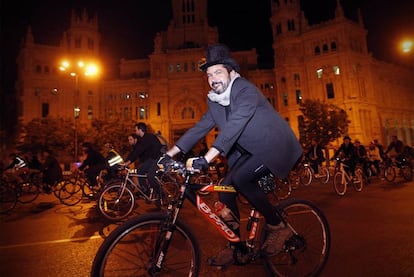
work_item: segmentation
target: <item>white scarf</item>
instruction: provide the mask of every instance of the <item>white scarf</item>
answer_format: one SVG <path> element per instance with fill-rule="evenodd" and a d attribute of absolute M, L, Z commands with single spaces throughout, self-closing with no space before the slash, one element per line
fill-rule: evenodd
<path fill-rule="evenodd" d="M 223 93 L 219 94 L 218 94 L 212 90 L 209 91 L 208 96 L 208 97 L 211 101 L 216 102 L 223 106 L 228 106 L 230 103 L 230 96 L 231 88 L 233 83 L 236 78 L 240 77 L 240 74 L 236 72 L 234 76 L 230 82 L 228 87 L 227 88 Z"/>

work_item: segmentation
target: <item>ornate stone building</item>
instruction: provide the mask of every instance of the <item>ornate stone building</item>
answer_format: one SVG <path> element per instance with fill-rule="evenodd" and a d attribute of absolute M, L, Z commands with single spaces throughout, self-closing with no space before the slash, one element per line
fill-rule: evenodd
<path fill-rule="evenodd" d="M 109 120 L 130 120 L 147 122 L 155 131 L 159 131 L 172 142 L 196 122 L 206 109 L 206 94 L 209 89 L 205 74 L 198 70 L 199 61 L 203 58 L 206 46 L 219 41 L 217 28 L 208 25 L 207 14 L 207 0 L 172 0 L 173 16 L 167 30 L 158 32 L 154 39 L 154 49 L 147 59 L 120 60 L 118 77 L 95 80 L 79 75 L 75 78 L 64 77 L 58 69 L 58 60 L 65 55 L 80 58 L 86 56 L 99 61 L 99 34 L 96 17 L 90 17 L 85 13 L 79 15 L 73 13 L 70 26 L 59 46 L 35 44 L 30 27 L 18 58 L 19 74 L 17 85 L 20 102 L 20 117 L 25 122 L 37 117 L 55 116 L 73 118 L 75 107 L 81 109 L 75 114 L 80 122 L 87 123 L 93 118 Z M 334 19 L 310 27 L 299 5 L 299 0 L 271 0 L 272 14 L 270 20 L 274 39 L 275 65 L 273 69 L 258 69 L 256 49 L 231 53 L 241 66 L 241 75 L 251 80 L 262 90 L 272 104 L 288 121 L 298 135 L 301 116 L 298 104 L 306 98 L 319 99 L 345 109 L 351 120 L 349 135 L 364 142 L 377 138 L 384 143 L 388 143 L 390 134 L 396 134 L 408 144 L 414 145 L 414 86 L 411 81 L 414 76 L 413 70 L 374 59 L 368 51 L 366 37 L 367 33 L 360 15 L 357 22 L 345 17 L 338 0 Z M 214 140 L 214 129 L 206 141 Z"/>

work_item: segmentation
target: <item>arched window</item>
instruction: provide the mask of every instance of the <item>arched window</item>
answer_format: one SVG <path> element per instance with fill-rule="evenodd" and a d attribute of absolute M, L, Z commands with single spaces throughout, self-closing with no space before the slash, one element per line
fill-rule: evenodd
<path fill-rule="evenodd" d="M 314 51 L 315 53 L 315 55 L 319 55 L 321 51 L 320 52 L 320 47 L 318 46 L 316 46 Z"/>
<path fill-rule="evenodd" d="M 337 46 L 335 41 L 331 42 L 331 49 L 332 51 L 336 51 L 337 50 Z"/>
<path fill-rule="evenodd" d="M 323 46 L 323 52 L 327 52 L 329 49 L 328 50 L 328 46 L 329 45 L 325 44 Z"/>
<path fill-rule="evenodd" d="M 185 109 L 184 107 L 181 113 L 181 119 L 194 119 L 195 115 L 195 113 L 193 109 L 194 108 L 189 107 L 185 107 Z"/>

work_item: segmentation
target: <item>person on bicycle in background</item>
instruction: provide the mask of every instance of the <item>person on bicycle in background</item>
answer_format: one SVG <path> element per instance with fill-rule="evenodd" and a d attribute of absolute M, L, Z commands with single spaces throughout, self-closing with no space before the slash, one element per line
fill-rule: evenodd
<path fill-rule="evenodd" d="M 147 126 L 144 122 L 140 122 L 135 125 L 135 133 L 139 138 L 132 151 L 126 160 L 125 165 L 127 166 L 138 159 L 139 159 L 140 164 L 137 169 L 137 173 L 141 175 L 147 174 L 147 178 L 138 178 L 141 186 L 148 193 L 149 188 L 148 188 L 146 183 L 147 179 L 151 188 L 159 195 L 160 191 L 160 186 L 155 177 L 156 173 L 158 169 L 157 162 L 159 158 L 162 154 L 161 151 L 162 145 L 156 135 L 147 131 Z"/>
<path fill-rule="evenodd" d="M 321 146 L 318 142 L 316 138 L 311 139 L 311 145 L 307 150 L 307 151 L 306 155 L 310 162 L 310 166 L 311 166 L 315 174 L 319 174 L 319 166 L 321 166 L 325 158 L 324 159 L 324 154 Z"/>
<path fill-rule="evenodd" d="M 380 172 L 381 153 L 379 148 L 376 145 L 375 141 L 372 141 L 369 146 L 368 149 L 367 153 L 368 155 L 368 161 L 369 165 L 368 166 L 374 165 L 376 171 L 376 175 L 378 176 Z"/>
<path fill-rule="evenodd" d="M 400 161 L 403 159 L 404 144 L 401 140 L 400 141 L 396 135 L 392 135 L 391 138 L 392 140 L 388 146 L 385 152 L 384 151 L 385 156 L 391 158 L 391 159 L 394 163 L 395 160 Z"/>
<path fill-rule="evenodd" d="M 57 184 L 57 182 L 61 181 L 63 178 L 62 169 L 58 161 L 52 153 L 50 149 L 46 148 L 41 151 L 39 160 L 41 161 L 41 165 L 39 169 L 43 174 L 43 189 L 46 193 L 50 193 L 52 191 L 52 187 Z"/>
<path fill-rule="evenodd" d="M 167 167 L 172 157 L 181 152 L 186 153 L 191 150 L 196 143 L 208 134 L 211 129 L 217 127 L 220 131 L 207 153 L 203 156 L 189 159 L 186 163 L 191 163 L 193 168 L 206 170 L 219 154 L 226 157 L 230 169 L 221 184 L 232 185 L 266 218 L 267 237 L 261 250 L 268 255 L 274 255 L 283 250 L 284 243 L 292 234 L 291 230 L 285 225 L 268 200 L 265 194 L 257 184 L 257 180 L 271 172 L 277 177 L 282 178 L 287 177 L 289 172 L 302 156 L 302 147 L 285 119 L 280 116 L 265 97 L 254 84 L 239 75 L 240 68 L 236 61 L 230 56 L 230 52 L 226 45 L 216 44 L 207 48 L 206 62 L 199 68 L 207 73 L 207 81 L 211 88 L 207 96 L 208 109 L 198 122 L 181 137 L 176 143 L 159 161 L 160 167 Z M 220 266 L 228 265 L 234 262 L 233 255 L 236 245 L 231 243 L 216 256 L 209 259 L 209 265 Z M 237 194 L 220 193 L 218 198 L 240 219 L 240 215 L 236 200 Z M 239 226 L 234 232 L 240 236 Z"/>
<path fill-rule="evenodd" d="M 356 163 L 361 165 L 363 169 L 365 176 L 368 176 L 367 167 L 368 169 L 368 156 L 367 151 L 364 145 L 363 146 L 357 138 L 354 142 L 356 157 Z"/>
<path fill-rule="evenodd" d="M 81 164 L 78 169 L 84 172 L 87 178 L 88 182 L 90 186 L 97 186 L 97 181 L 96 177 L 99 176 L 101 170 L 107 169 L 107 164 L 105 159 L 103 155 L 98 151 L 94 148 L 92 144 L 88 142 L 84 142 L 82 145 L 82 149 L 86 156 L 85 160 Z"/>
<path fill-rule="evenodd" d="M 355 169 L 357 162 L 356 150 L 354 144 L 351 142 L 351 138 L 348 136 L 344 136 L 343 141 L 343 142 L 339 148 L 335 151 L 333 158 L 334 159 L 339 157 L 344 159 L 344 164 L 348 166 L 349 168 L 349 172 L 352 177 L 355 178 Z"/>
<path fill-rule="evenodd" d="M 6 176 L 12 180 L 14 180 L 19 183 L 24 181 L 24 180 L 29 172 L 28 162 L 20 155 L 19 155 L 15 153 L 10 153 L 9 158 L 10 162 L 9 163 L 3 170 Z"/>

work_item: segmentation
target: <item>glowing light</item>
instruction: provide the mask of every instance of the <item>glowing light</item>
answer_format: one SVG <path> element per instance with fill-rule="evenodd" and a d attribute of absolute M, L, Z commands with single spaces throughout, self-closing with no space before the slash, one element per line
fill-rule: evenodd
<path fill-rule="evenodd" d="M 413 45 L 413 41 L 409 40 L 406 40 L 401 43 L 402 52 L 405 53 L 410 53 L 412 51 Z"/>

